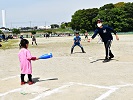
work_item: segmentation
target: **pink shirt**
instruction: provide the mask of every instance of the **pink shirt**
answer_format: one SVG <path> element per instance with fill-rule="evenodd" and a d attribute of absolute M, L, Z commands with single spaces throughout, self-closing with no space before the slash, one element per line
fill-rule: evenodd
<path fill-rule="evenodd" d="M 24 48 L 23 48 L 19 51 L 18 55 L 20 63 L 21 73 L 22 74 L 32 74 L 32 69 L 31 60 L 36 60 L 36 57 L 32 57 L 32 56 L 29 50 Z"/>

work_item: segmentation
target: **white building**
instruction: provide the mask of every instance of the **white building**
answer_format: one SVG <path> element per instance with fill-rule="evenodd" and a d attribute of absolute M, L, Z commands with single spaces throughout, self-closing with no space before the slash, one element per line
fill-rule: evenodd
<path fill-rule="evenodd" d="M 51 29 L 51 26 L 37 26 L 37 29 Z"/>

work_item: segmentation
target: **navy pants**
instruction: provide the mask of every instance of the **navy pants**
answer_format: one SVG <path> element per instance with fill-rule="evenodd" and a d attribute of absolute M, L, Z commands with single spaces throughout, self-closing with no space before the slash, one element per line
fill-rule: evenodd
<path fill-rule="evenodd" d="M 84 52 L 85 52 L 81 44 L 80 43 L 76 44 L 76 43 L 72 46 L 71 51 L 72 54 L 75 46 L 79 46 L 84 54 Z"/>
<path fill-rule="evenodd" d="M 106 55 L 105 58 L 108 59 L 110 57 L 114 56 L 111 51 L 110 49 L 112 41 L 113 40 L 109 40 L 105 42 L 104 43 Z"/>

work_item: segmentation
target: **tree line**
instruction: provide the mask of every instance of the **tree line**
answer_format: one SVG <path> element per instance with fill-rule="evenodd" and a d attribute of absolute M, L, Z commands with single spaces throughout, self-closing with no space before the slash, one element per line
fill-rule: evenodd
<path fill-rule="evenodd" d="M 114 4 L 113 3 L 107 4 L 99 8 L 83 9 L 81 11 L 81 9 L 75 12 L 72 16 L 71 22 L 68 23 L 68 24 L 73 30 L 85 32 L 86 31 L 90 31 L 94 30 L 97 26 L 96 25 L 96 20 L 100 18 L 101 19 L 103 20 L 103 23 L 114 28 L 116 31 L 121 32 L 126 32 L 133 31 L 133 1 L 132 3 L 130 2 L 127 3 L 121 2 Z"/>

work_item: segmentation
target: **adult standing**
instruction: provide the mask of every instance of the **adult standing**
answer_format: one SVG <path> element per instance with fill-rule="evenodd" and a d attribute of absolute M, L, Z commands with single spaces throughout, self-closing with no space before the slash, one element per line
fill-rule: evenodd
<path fill-rule="evenodd" d="M 102 39 L 103 43 L 104 41 L 105 50 L 106 54 L 104 62 L 105 61 L 106 62 L 110 60 L 110 59 L 114 57 L 113 53 L 111 51 L 111 49 L 110 49 L 113 38 L 112 33 L 111 35 L 112 31 L 115 35 L 117 40 L 119 40 L 119 38 L 113 28 L 103 25 L 102 24 L 102 20 L 100 19 L 97 20 L 97 25 L 98 27 L 94 32 L 93 36 L 91 37 L 92 38 L 87 41 L 89 42 L 96 37 L 97 34 L 99 34 Z"/>

